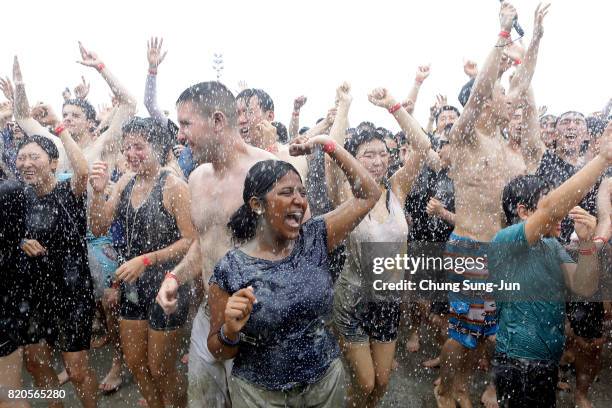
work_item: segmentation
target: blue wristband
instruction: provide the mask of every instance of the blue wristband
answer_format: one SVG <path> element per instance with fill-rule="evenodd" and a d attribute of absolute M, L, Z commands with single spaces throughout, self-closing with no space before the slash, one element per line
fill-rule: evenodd
<path fill-rule="evenodd" d="M 221 342 L 223 344 L 230 347 L 237 347 L 240 342 L 240 335 L 236 341 L 233 341 L 226 337 L 223 331 L 224 326 L 223 324 L 218 334 L 219 339 Z"/>

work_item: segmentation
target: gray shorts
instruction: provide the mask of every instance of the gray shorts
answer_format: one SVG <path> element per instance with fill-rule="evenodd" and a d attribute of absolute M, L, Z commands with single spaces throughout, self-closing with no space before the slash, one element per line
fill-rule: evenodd
<path fill-rule="evenodd" d="M 286 391 L 272 391 L 261 388 L 251 383 L 234 376 L 230 376 L 229 387 L 233 408 L 275 407 L 324 408 L 344 407 L 345 387 L 344 369 L 340 359 L 335 359 L 331 364 L 324 376 L 317 382 L 304 387 L 299 387 Z"/>

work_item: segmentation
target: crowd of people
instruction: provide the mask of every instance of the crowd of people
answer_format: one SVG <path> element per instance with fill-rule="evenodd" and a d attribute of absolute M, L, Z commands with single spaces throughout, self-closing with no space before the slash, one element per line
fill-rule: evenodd
<path fill-rule="evenodd" d="M 422 365 L 440 370 L 432 388 L 438 408 L 470 407 L 477 398 L 487 407 L 554 407 L 558 389 L 568 387 L 567 366 L 576 366 L 575 405 L 590 408 L 589 391 L 599 371 L 605 343 L 604 320 L 612 312 L 606 290 L 612 276 L 611 243 L 612 230 L 612 98 L 602 110 L 589 114 L 569 110 L 556 116 L 537 106 L 531 85 L 549 5 L 535 8 L 533 36 L 526 46 L 510 37 L 517 12 L 511 4 L 502 3 L 499 14 L 500 30 L 482 67 L 469 60 L 463 68 L 469 80 L 459 91 L 460 108 L 448 104 L 445 96 L 438 95 L 424 127 L 412 116 L 421 86 L 429 77 L 430 66 L 420 66 L 406 100 L 400 102 L 385 88 L 375 88 L 368 96 L 369 102 L 392 115 L 401 130 L 396 133 L 365 120 L 352 127 L 347 119 L 353 96 L 348 82 L 339 85 L 331 108 L 312 127 L 300 127 L 300 113 L 308 99 L 296 97 L 288 127 L 276 120 L 273 100 L 265 90 L 245 87 L 236 96 L 219 81 L 202 82 L 185 89 L 176 99 L 177 125 L 157 104 L 157 75 L 166 56 L 161 39 L 152 38 L 147 45 L 148 69 L 143 102 L 150 117 L 136 117 L 136 100 L 98 56 L 79 43 L 82 65 L 98 72 L 113 91 L 112 106 L 96 110 L 87 99 L 89 86 L 84 79 L 72 92 L 66 89 L 60 117 L 47 103 L 29 104 L 18 58 L 14 59 L 12 79 L 0 79 L 0 87 L 7 101 L 0 103 L 0 248 L 0 407 L 29 407 L 27 400 L 9 398 L 8 390 L 22 389 L 24 367 L 38 389 L 56 389 L 69 380 L 84 407 L 96 407 L 100 398 L 121 388 L 123 367 L 127 367 L 148 407 L 376 407 L 382 401 L 396 366 L 396 345 L 401 342 L 408 352 L 419 353 L 423 339 L 431 339 L 440 353 Z M 517 299 L 475 290 L 452 291 L 443 299 L 373 290 L 372 257 L 410 255 L 414 243 L 441 243 L 446 258 L 485 259 L 485 268 L 444 271 L 451 282 L 515 282 L 523 289 Z M 96 323 L 103 325 L 113 361 L 105 378 L 98 379 L 90 361 Z M 470 384 L 477 365 L 489 371 L 491 380 L 481 396 L 471 395 Z M 420 275 L 397 270 L 392 279 L 418 280 Z M 188 355 L 181 356 L 179 344 L 184 335 L 190 337 Z M 57 374 L 52 359 L 59 352 L 66 371 Z M 188 366 L 187 376 L 176 366 L 182 356 Z M 49 407 L 63 407 L 61 399 L 50 399 Z"/>

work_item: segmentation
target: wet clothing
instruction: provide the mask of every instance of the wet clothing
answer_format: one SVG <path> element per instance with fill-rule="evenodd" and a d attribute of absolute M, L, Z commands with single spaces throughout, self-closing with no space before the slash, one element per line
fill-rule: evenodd
<path fill-rule="evenodd" d="M 407 196 L 404 209 L 406 215 L 410 216 L 412 221 L 412 225 L 409 232 L 408 241 L 413 242 L 437 242 L 436 234 L 437 226 L 428 215 L 426 211 L 427 204 L 431 198 L 435 195 L 435 191 L 437 179 L 437 173 L 428 167 L 424 165 L 414 183 L 410 194 Z"/>
<path fill-rule="evenodd" d="M 440 201 L 443 206 L 450 212 L 455 213 L 455 197 L 454 184 L 453 180 L 449 177 L 447 168 L 438 173 L 434 189 L 434 198 Z M 455 226 L 438 217 L 430 217 L 429 223 L 432 230 L 433 240 L 432 242 L 444 243 L 448 240 Z"/>
<path fill-rule="evenodd" d="M 230 394 L 233 408 L 246 408 L 289 407 L 302 408 L 306 407 L 313 408 L 335 408 L 344 406 L 345 392 L 344 388 L 345 384 L 343 367 L 340 359 L 336 359 L 330 366 L 324 376 L 315 383 L 285 391 L 272 391 L 260 388 L 237 377 L 231 377 L 229 383 Z"/>
<path fill-rule="evenodd" d="M 0 180 L 0 213 L 4 219 L 0 224 L 0 279 L 1 283 L 0 288 L 0 357 L 6 356 L 14 352 L 23 342 L 23 334 L 26 318 L 20 309 L 23 303 L 27 301 L 27 277 L 21 269 L 17 267 L 21 251 L 19 246 L 21 240 L 25 235 L 25 222 L 24 187 L 21 183 L 11 180 Z"/>
<path fill-rule="evenodd" d="M 121 194 L 117 210 L 117 220 L 125 234 L 124 245 L 117 247 L 120 264 L 141 255 L 157 251 L 167 247 L 181 239 L 181 235 L 173 215 L 166 210 L 163 203 L 163 190 L 169 172 L 162 170 L 151 191 L 138 208 L 132 208 L 131 197 L 136 180 L 136 176 L 130 180 Z M 148 320 L 151 328 L 155 330 L 175 330 L 186 322 L 189 304 L 189 285 L 182 285 L 179 289 L 179 302 L 177 312 L 167 317 L 155 299 L 167 271 L 172 270 L 179 260 L 157 264 L 147 267 L 141 276 L 133 283 L 122 282 L 120 289 L 120 314 L 122 318 L 130 320 Z"/>
<path fill-rule="evenodd" d="M 111 287 L 113 277 L 118 266 L 117 261 L 117 254 L 112 245 L 112 241 L 108 236 L 96 237 L 92 234 L 88 232 L 87 237 L 87 246 L 90 269 L 94 284 L 94 290 L 95 298 L 100 299 L 104 293 L 104 289 Z"/>
<path fill-rule="evenodd" d="M 499 326 L 496 339 L 496 352 L 512 358 L 519 358 L 533 360 L 560 361 L 565 342 L 564 328 L 565 316 L 564 294 L 567 289 L 561 265 L 574 262 L 557 240 L 553 238 L 545 238 L 534 245 L 528 245 L 525 233 L 525 222 L 502 229 L 493 239 L 489 256 L 489 268 L 496 281 L 502 279 L 508 282 L 515 282 L 520 284 L 521 301 L 504 300 L 497 303 L 498 310 Z M 552 299 L 556 296 L 559 300 L 550 300 L 542 299 L 542 293 L 550 294 Z"/>
<path fill-rule="evenodd" d="M 495 381 L 495 386 L 500 408 L 509 408 L 556 407 L 556 388 L 558 381 L 558 366 L 557 362 L 510 358 L 504 355 L 498 354 L 493 360 L 493 373 Z"/>
<path fill-rule="evenodd" d="M 580 302 L 576 304 L 569 302 L 567 306 L 567 316 L 576 334 L 580 333 L 584 334 L 587 338 L 594 338 L 601 337 L 603 328 L 603 305 L 598 302 Z M 551 183 L 552 188 L 556 188 L 575 174 L 580 168 L 567 162 L 551 151 L 547 150 L 542 158 L 541 162 L 536 174 Z M 587 194 L 578 205 L 591 214 L 596 215 L 597 208 L 596 204 L 599 181 Z M 562 220 L 560 241 L 566 246 L 570 241 L 570 237 L 574 229 L 574 223 L 568 216 Z M 612 174 L 609 170 L 608 175 Z"/>
<path fill-rule="evenodd" d="M 397 338 L 397 331 L 399 324 L 399 309 L 400 299 L 397 293 L 388 293 L 376 291 L 373 287 L 374 281 L 379 279 L 385 282 L 397 282 L 405 276 L 403 270 L 385 272 L 380 275 L 374 275 L 370 264 L 375 257 L 392 257 L 406 252 L 406 241 L 408 233 L 408 226 L 400 202 L 394 194 L 389 191 L 388 207 L 389 213 L 385 221 L 380 223 L 367 215 L 350 234 L 347 240 L 348 257 L 341 275 L 336 285 L 334 304 L 334 322 L 337 330 L 348 342 L 393 341 Z"/>
<path fill-rule="evenodd" d="M 304 223 L 290 255 L 283 260 L 273 261 L 251 257 L 239 249 L 230 250 L 215 267 L 210 283 L 215 284 L 230 295 L 243 288 L 252 286 L 258 302 L 254 305 L 249 319 L 242 331 L 248 338 L 241 342 L 233 364 L 232 375 L 265 390 L 288 390 L 317 383 L 323 377 L 339 354 L 338 345 L 325 323 L 325 318 L 332 313 L 333 287 L 329 269 L 326 226 L 323 218 L 315 217 Z"/>
<path fill-rule="evenodd" d="M 26 227 L 25 239 L 37 240 L 47 251 L 45 255 L 36 257 L 29 257 L 22 252 L 21 259 L 21 266 L 30 278 L 31 301 L 28 313 L 29 324 L 28 343 L 37 343 L 43 339 L 65 352 L 75 352 L 89 349 L 94 311 L 93 284 L 88 263 L 87 245 L 85 239 L 87 228 L 86 203 L 86 195 L 77 197 L 73 193 L 70 180 L 59 181 L 51 192 L 41 197 L 37 196 L 31 186 L 25 189 Z"/>
<path fill-rule="evenodd" d="M 495 334 L 497 330 L 497 319 L 495 302 L 492 296 L 483 291 L 471 290 L 467 291 L 463 290 L 464 282 L 477 283 L 489 283 L 489 273 L 487 263 L 487 251 L 489 243 L 478 241 L 452 233 L 446 245 L 444 257 L 454 259 L 453 264 L 455 269 L 447 271 L 448 281 L 458 283 L 463 288 L 458 292 L 449 292 L 449 328 L 448 333 L 449 337 L 457 341 L 467 348 L 476 349 L 479 340 L 484 340 L 486 336 Z M 472 259 L 473 267 L 467 268 L 468 259 Z"/>
<path fill-rule="evenodd" d="M 325 167 L 325 154 L 318 144 L 308 160 L 308 175 L 305 184 L 307 198 L 312 217 L 323 215 L 333 210 L 334 207 L 328 195 Z M 342 244 L 337 247 L 329 256 L 330 264 L 330 271 L 334 283 L 340 274 L 344 265 L 346 258 L 346 247 Z"/>

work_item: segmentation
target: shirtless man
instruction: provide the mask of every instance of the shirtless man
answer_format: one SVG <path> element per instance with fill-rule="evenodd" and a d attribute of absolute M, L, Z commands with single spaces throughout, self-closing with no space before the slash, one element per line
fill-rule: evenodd
<path fill-rule="evenodd" d="M 271 123 L 274 119 L 274 105 L 270 96 L 264 91 L 260 89 L 247 89 L 237 97 L 241 128 L 241 133 L 246 143 L 272 153 L 279 159 L 291 163 L 298 171 L 305 183 L 308 170 L 308 164 L 305 156 L 290 156 L 288 145 L 278 142 L 276 129 Z"/>
<path fill-rule="evenodd" d="M 207 292 L 209 279 L 217 262 L 232 246 L 229 232 L 226 227 L 230 217 L 243 203 L 242 192 L 247 171 L 258 161 L 275 158 L 272 154 L 249 145 L 243 139 L 239 133 L 235 98 L 227 88 L 218 82 L 207 82 L 194 85 L 183 92 L 177 101 L 179 132 L 188 142 L 196 162 L 202 164 L 190 175 L 189 185 L 192 196 L 191 218 L 200 238 L 194 241 L 187 255 L 163 283 L 158 294 L 157 301 L 167 313 L 172 313 L 177 307 L 177 290 L 179 285 L 200 277 Z M 207 339 L 210 328 L 210 316 L 205 302 L 201 305 L 193 324 L 189 357 L 189 384 L 188 395 L 190 407 L 231 407 L 226 380 L 231 370 L 231 363 L 217 361 L 207 349 Z"/>
<path fill-rule="evenodd" d="M 447 256 L 473 257 L 482 256 L 486 250 L 486 245 L 501 227 L 502 214 L 501 193 L 506 183 L 516 175 L 508 173 L 504 142 L 498 128 L 509 121 L 512 109 L 518 98 L 527 92 L 532 76 L 539 44 L 543 32 L 542 23 L 547 7 L 536 8 L 533 38 L 528 50 L 526 60 L 512 80 L 510 92 L 506 96 L 497 80 L 504 47 L 509 44 L 509 34 L 517 12 L 509 3 L 502 3 L 500 14 L 501 32 L 497 42 L 477 76 L 469 99 L 461 116 L 455 123 L 449 136 L 451 148 L 451 162 L 450 175 L 455 183 L 456 205 L 455 228 L 447 246 Z M 434 391 L 439 407 L 455 407 L 455 401 L 463 407 L 471 407 L 468 389 L 468 381 L 474 365 L 475 350 L 485 342 L 478 341 L 496 332 L 495 301 L 476 298 L 472 295 L 450 292 L 451 317 L 449 323 L 449 338 L 443 346 L 441 354 L 441 381 Z M 475 269 L 460 275 L 451 273 L 451 279 L 462 279 L 482 280 L 488 278 L 488 271 Z"/>

